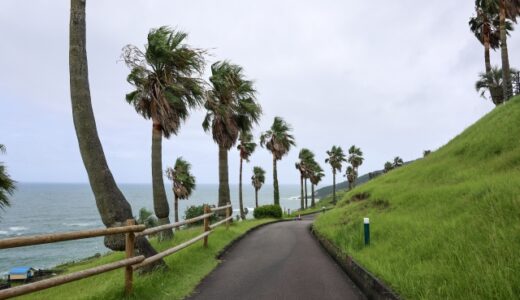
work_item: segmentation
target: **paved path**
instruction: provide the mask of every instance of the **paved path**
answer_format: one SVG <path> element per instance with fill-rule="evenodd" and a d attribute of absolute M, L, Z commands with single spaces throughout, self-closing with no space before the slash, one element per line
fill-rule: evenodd
<path fill-rule="evenodd" d="M 301 221 L 281 222 L 265 226 L 251 233 L 231 248 L 223 257 L 223 261 L 209 276 L 204 279 L 189 299 L 227 300 L 238 299 L 267 299 L 271 300 L 282 299 L 317 299 L 321 300 L 332 299 L 363 299 L 362 295 L 352 282 L 312 236 L 308 229 L 312 221 L 312 217 L 306 217 Z"/>

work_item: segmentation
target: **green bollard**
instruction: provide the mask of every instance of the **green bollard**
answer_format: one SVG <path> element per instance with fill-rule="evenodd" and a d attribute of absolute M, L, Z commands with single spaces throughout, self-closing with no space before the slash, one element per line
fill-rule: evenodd
<path fill-rule="evenodd" d="M 369 246 L 370 244 L 370 225 L 369 218 L 364 218 L 364 242 L 365 246 Z"/>

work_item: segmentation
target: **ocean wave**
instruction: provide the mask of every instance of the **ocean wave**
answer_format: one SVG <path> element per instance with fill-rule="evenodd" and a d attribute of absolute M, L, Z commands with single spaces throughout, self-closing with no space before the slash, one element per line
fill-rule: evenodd
<path fill-rule="evenodd" d="M 61 224 L 65 226 L 76 227 L 84 227 L 96 225 L 96 223 L 94 222 L 78 222 L 76 223 L 63 223 Z"/>
<path fill-rule="evenodd" d="M 6 231 L 1 231 L 0 229 L 0 235 L 7 235 L 10 234 Z"/>
<path fill-rule="evenodd" d="M 13 226 L 8 228 L 10 229 L 8 230 L 13 231 L 21 231 L 28 230 L 28 228 L 23 226 Z"/>

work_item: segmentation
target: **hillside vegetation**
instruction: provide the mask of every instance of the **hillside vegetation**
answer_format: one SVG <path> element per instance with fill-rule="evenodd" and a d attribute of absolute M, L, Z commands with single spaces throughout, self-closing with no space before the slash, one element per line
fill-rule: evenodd
<path fill-rule="evenodd" d="M 406 299 L 514 299 L 520 294 L 520 97 L 516 98 L 497 108 L 436 152 L 407 166 L 389 172 L 345 194 L 337 208 L 319 217 L 315 224 L 315 228 Z M 362 224 L 363 216 L 371 219 L 372 242 L 370 247 L 363 247 Z"/>

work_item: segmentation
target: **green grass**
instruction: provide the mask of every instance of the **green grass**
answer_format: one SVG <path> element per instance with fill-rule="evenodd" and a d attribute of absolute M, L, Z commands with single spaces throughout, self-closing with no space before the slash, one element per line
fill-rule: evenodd
<path fill-rule="evenodd" d="M 325 209 L 331 209 L 329 208 L 333 207 L 332 200 L 332 195 L 330 195 L 326 197 L 317 201 L 315 207 L 310 207 L 304 210 L 301 210 L 293 211 L 288 216 L 286 213 L 285 217 L 292 218 L 296 217 L 299 215 L 306 215 L 322 211 L 323 206 L 327 208 Z M 337 193 L 338 200 L 340 196 L 340 194 Z M 346 192 L 341 192 L 342 195 Z"/>
<path fill-rule="evenodd" d="M 426 158 L 390 172 L 344 195 L 336 208 L 320 216 L 315 223 L 315 228 L 344 251 L 389 285 L 406 299 L 515 299 L 520 294 L 520 97 L 517 98 L 494 110 L 443 147 Z M 364 248 L 362 217 L 369 217 L 371 221 L 371 246 Z M 362 193 L 369 193 L 368 199 L 352 201 L 353 196 Z"/>
<path fill-rule="evenodd" d="M 191 293 L 198 283 L 220 263 L 215 257 L 224 247 L 250 229 L 261 224 L 272 221 L 271 219 L 251 220 L 241 222 L 234 222 L 227 231 L 224 225 L 218 227 L 209 237 L 208 248 L 203 248 L 201 241 L 164 259 L 170 269 L 162 271 L 158 271 L 145 275 L 134 274 L 134 294 L 127 299 L 182 299 Z M 124 269 L 119 269 L 110 272 L 21 297 L 26 299 L 124 299 Z M 123 259 L 125 254 L 118 252 L 87 261 L 67 265 L 67 273 L 78 271 Z M 164 250 L 182 242 L 190 239 L 202 233 L 200 226 L 192 229 L 183 230 L 176 232 L 174 240 L 170 242 L 158 243 L 155 239 L 151 242 L 158 251 Z"/>

